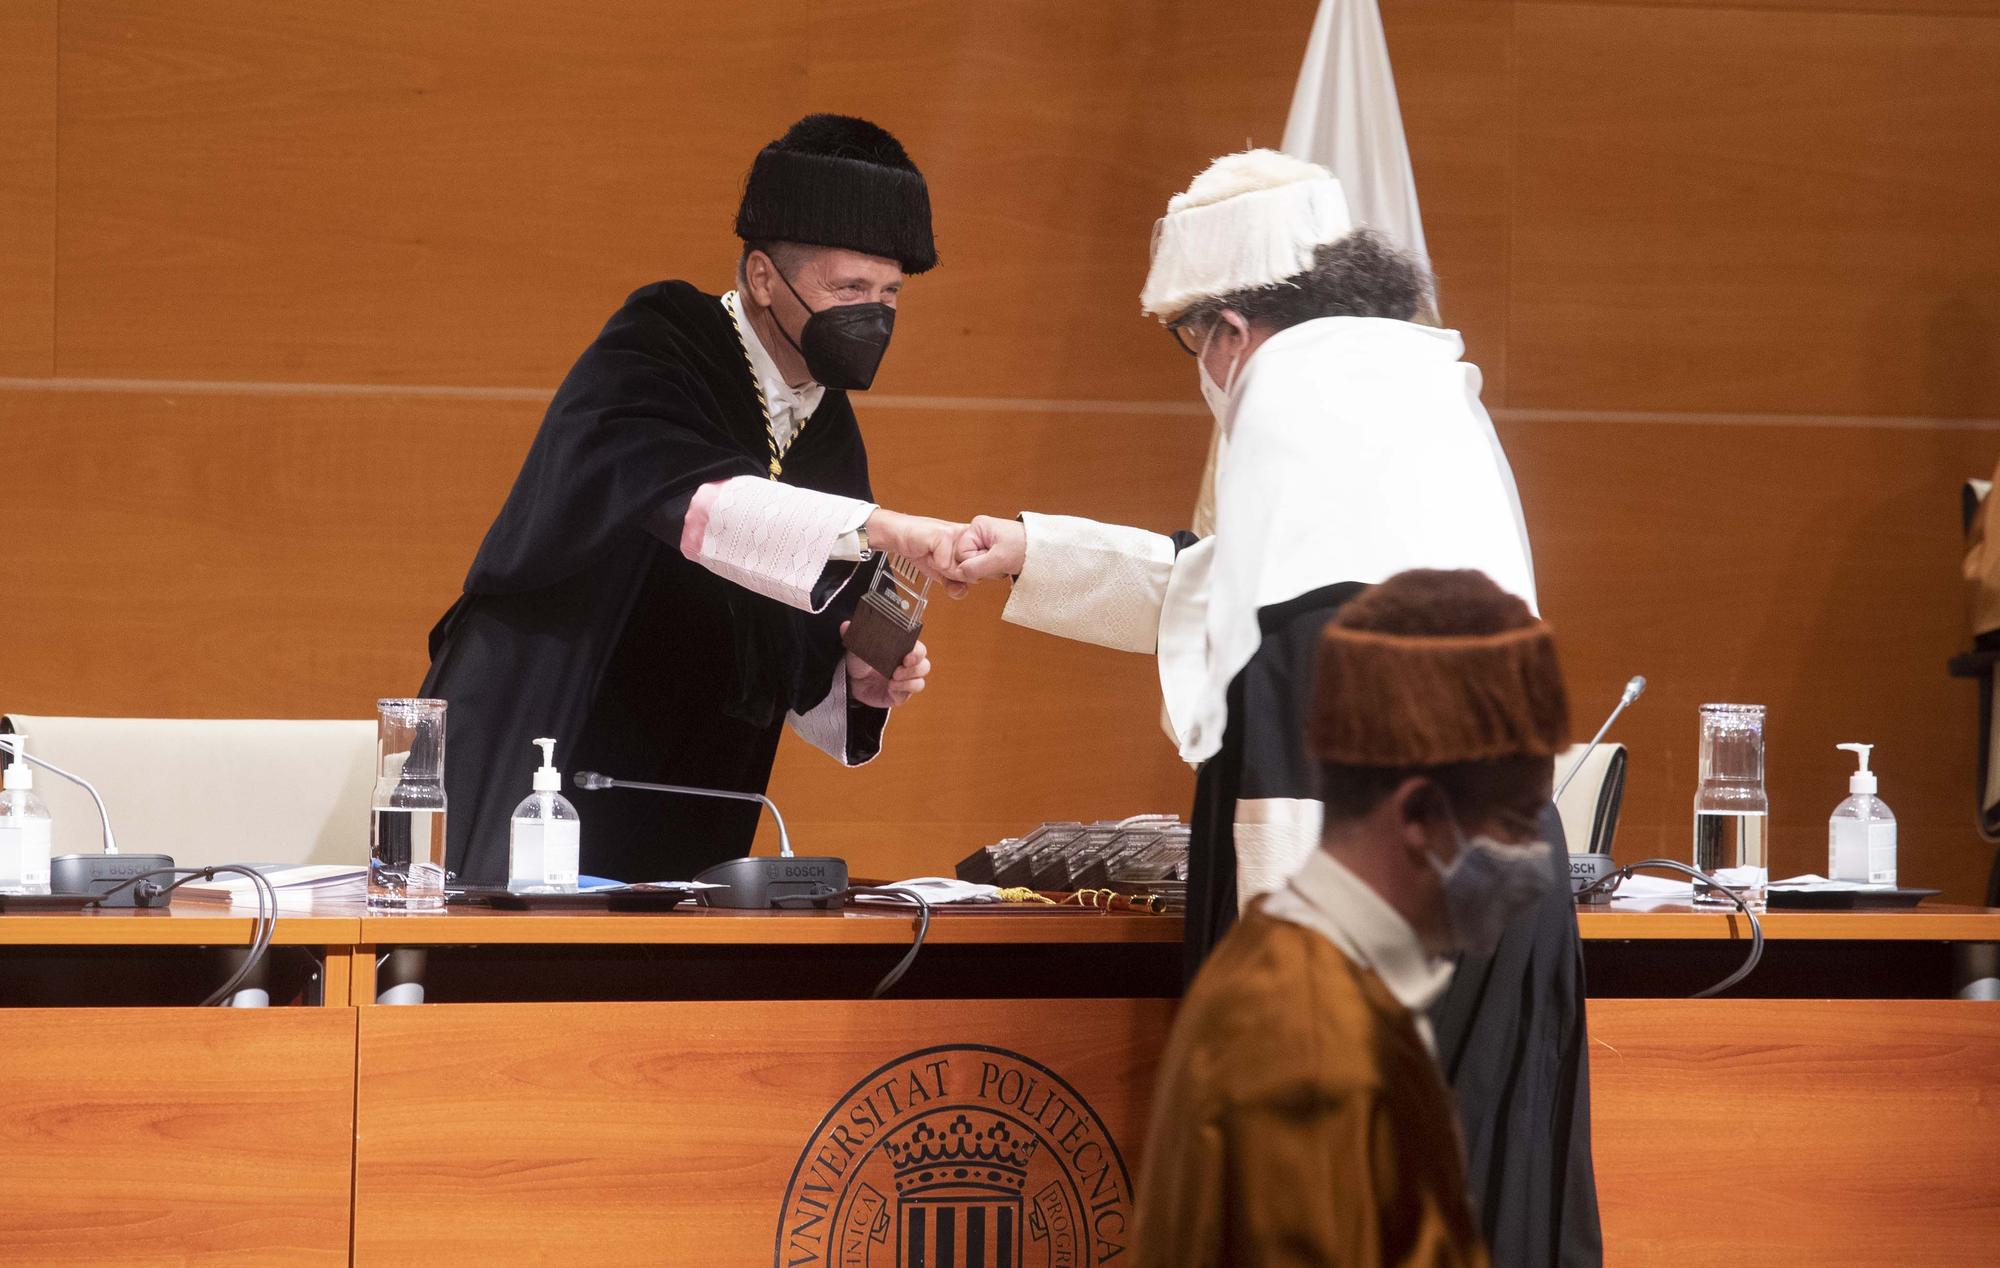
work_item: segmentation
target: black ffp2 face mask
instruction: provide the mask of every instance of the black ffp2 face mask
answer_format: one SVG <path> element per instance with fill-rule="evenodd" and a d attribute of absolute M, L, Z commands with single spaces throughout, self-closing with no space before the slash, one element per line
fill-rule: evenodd
<path fill-rule="evenodd" d="M 813 311 L 780 270 L 773 269 L 809 315 L 796 341 L 779 321 L 778 329 L 803 358 L 809 376 L 823 387 L 836 390 L 866 390 L 871 386 L 892 335 L 895 309 L 881 302 L 840 305 Z"/>

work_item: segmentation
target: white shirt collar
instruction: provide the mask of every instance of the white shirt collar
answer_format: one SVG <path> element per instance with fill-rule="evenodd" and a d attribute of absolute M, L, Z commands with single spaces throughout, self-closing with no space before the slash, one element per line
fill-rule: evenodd
<path fill-rule="evenodd" d="M 1447 989 L 1454 969 L 1451 959 L 1431 955 L 1423 946 L 1412 926 L 1374 889 L 1325 850 L 1317 847 L 1290 881 L 1265 901 L 1266 913 L 1319 932 L 1353 960 L 1376 974 L 1398 1002 L 1410 1011 L 1427 1046 L 1435 1044 L 1424 1013 Z"/>
<path fill-rule="evenodd" d="M 790 437 L 818 409 L 825 392 L 824 386 L 810 381 L 802 388 L 795 389 L 785 380 L 744 311 L 739 293 L 733 289 L 721 298 L 743 336 L 743 341 L 782 443 L 788 443 Z"/>

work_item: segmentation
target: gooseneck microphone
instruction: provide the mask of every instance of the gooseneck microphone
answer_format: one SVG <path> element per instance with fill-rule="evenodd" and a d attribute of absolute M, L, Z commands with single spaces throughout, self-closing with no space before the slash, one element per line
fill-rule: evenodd
<path fill-rule="evenodd" d="M 1609 903 L 1613 887 L 1602 883 L 1618 869 L 1609 854 L 1595 852 L 1594 848 L 1580 853 L 1572 849 L 1569 860 L 1572 894 L 1581 896 L 1579 900 L 1592 903 Z M 1635 675 L 1627 683 L 1619 701 L 1578 758 L 1556 791 L 1555 799 L 1559 802 L 1563 793 L 1580 772 L 1607 732 L 1623 711 L 1642 695 L 1647 683 L 1645 676 Z"/>
<path fill-rule="evenodd" d="M 743 909 L 802 906 L 836 907 L 844 898 L 849 885 L 847 864 L 843 859 L 827 856 L 795 857 L 781 813 L 767 795 L 737 791 L 614 779 L 594 771 L 579 771 L 572 778 L 576 787 L 586 790 L 625 789 L 753 802 L 768 809 L 777 827 L 781 846 L 780 857 L 743 856 L 712 866 L 693 879 L 699 885 L 715 887 L 702 890 L 701 901 L 707 906 Z"/>
<path fill-rule="evenodd" d="M 83 788 L 92 798 L 100 818 L 104 854 L 115 855 L 119 853 L 103 799 L 94 786 L 87 780 L 80 776 L 55 765 L 36 755 L 26 752 L 21 745 L 9 745 L 17 761 L 21 759 Z"/>
<path fill-rule="evenodd" d="M 1585 763 L 1622 712 L 1642 695 L 1647 685 L 1647 679 L 1642 675 L 1635 675 L 1627 683 L 1619 701 L 1578 758 L 1555 793 L 1555 799 L 1559 801 L 1564 791 L 1583 769 Z"/>
<path fill-rule="evenodd" d="M 50 893 L 99 895 L 99 905 L 107 907 L 163 907 L 169 904 L 169 891 L 158 886 L 144 887 L 137 883 L 140 878 L 175 868 L 172 856 L 155 853 L 121 854 L 116 844 L 104 800 L 92 782 L 25 750 L 25 737 L 10 735 L 0 738 L 0 746 L 10 749 L 15 757 L 83 788 L 91 797 L 100 818 L 103 853 L 99 854 L 67 853 L 52 857 L 49 868 Z"/>
<path fill-rule="evenodd" d="M 759 803 L 769 811 L 776 825 L 780 841 L 780 856 L 786 858 L 794 857 L 785 823 L 775 803 L 767 796 L 747 792 L 614 779 L 595 771 L 579 771 L 572 778 L 578 788 L 589 790 L 620 788 Z"/>

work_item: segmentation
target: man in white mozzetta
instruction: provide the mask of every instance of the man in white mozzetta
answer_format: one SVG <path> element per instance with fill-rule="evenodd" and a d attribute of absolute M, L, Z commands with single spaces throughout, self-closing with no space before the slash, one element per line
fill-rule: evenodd
<path fill-rule="evenodd" d="M 1429 303 L 1429 276 L 1420 264 L 1350 218 L 1340 185 L 1325 169 L 1267 150 L 1222 157 L 1173 200 L 1158 227 L 1142 303 L 1196 359 L 1201 390 L 1220 426 L 1215 534 L 1199 540 L 1051 514 L 975 519 L 957 545 L 959 578 L 1017 577 L 1004 619 L 1052 634 L 1158 656 L 1168 729 L 1186 761 L 1204 766 L 1189 898 L 1190 948 L 1198 959 L 1248 900 L 1280 883 L 1318 842 L 1320 813 L 1298 745 L 1297 666 L 1281 660 L 1246 675 L 1273 620 L 1302 619 L 1315 632 L 1355 588 L 1412 567 L 1477 568 L 1533 604 L 1535 592 L 1527 538 L 1510 469 L 1479 399 L 1479 371 L 1462 360 L 1459 335 L 1412 321 Z"/>
<path fill-rule="evenodd" d="M 1351 217 L 1340 185 L 1325 169 L 1269 150 L 1221 157 L 1172 200 L 1157 227 L 1141 303 L 1197 361 L 1197 380 L 1219 428 L 1214 533 L 1166 535 L 1066 516 L 977 517 L 959 538 L 953 575 L 962 581 L 1015 577 L 1005 619 L 1060 636 L 1157 656 L 1168 732 L 1185 760 L 1200 765 L 1189 864 L 1186 934 L 1189 977 L 1249 900 L 1284 883 L 1321 839 L 1322 807 L 1302 736 L 1318 635 L 1341 605 L 1371 584 L 1408 569 L 1476 569 L 1536 609 L 1531 553 L 1512 471 L 1480 399 L 1480 371 L 1463 360 L 1460 335 L 1414 320 L 1430 309 L 1431 279 L 1421 263 Z M 1541 1262 L 1555 1229 L 1567 1262 L 1590 1262 L 1597 1240 L 1584 1058 L 1580 946 L 1565 884 L 1519 919 L 1483 965 L 1461 970 L 1434 1012 L 1441 1062 L 1459 1095 L 1485 1231 L 1503 1264 Z"/>

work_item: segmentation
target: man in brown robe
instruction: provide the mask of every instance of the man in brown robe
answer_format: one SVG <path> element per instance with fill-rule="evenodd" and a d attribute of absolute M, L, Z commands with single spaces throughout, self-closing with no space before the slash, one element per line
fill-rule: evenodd
<path fill-rule="evenodd" d="M 1157 1081 L 1138 1204 L 1137 1264 L 1191 1268 L 1207 1265 L 1486 1265 L 1489 1261 L 1469 1199 L 1462 1141 L 1424 1011 L 1449 984 L 1453 952 L 1489 952 L 1512 915 L 1550 884 L 1549 847 L 1538 839 L 1537 820 L 1550 799 L 1553 756 L 1568 744 L 1566 697 L 1550 633 L 1525 604 L 1476 571 L 1402 573 L 1347 603 L 1321 636 L 1310 743 L 1326 808 L 1321 846 L 1286 885 L 1254 903 L 1199 973 L 1177 1018 Z"/>

